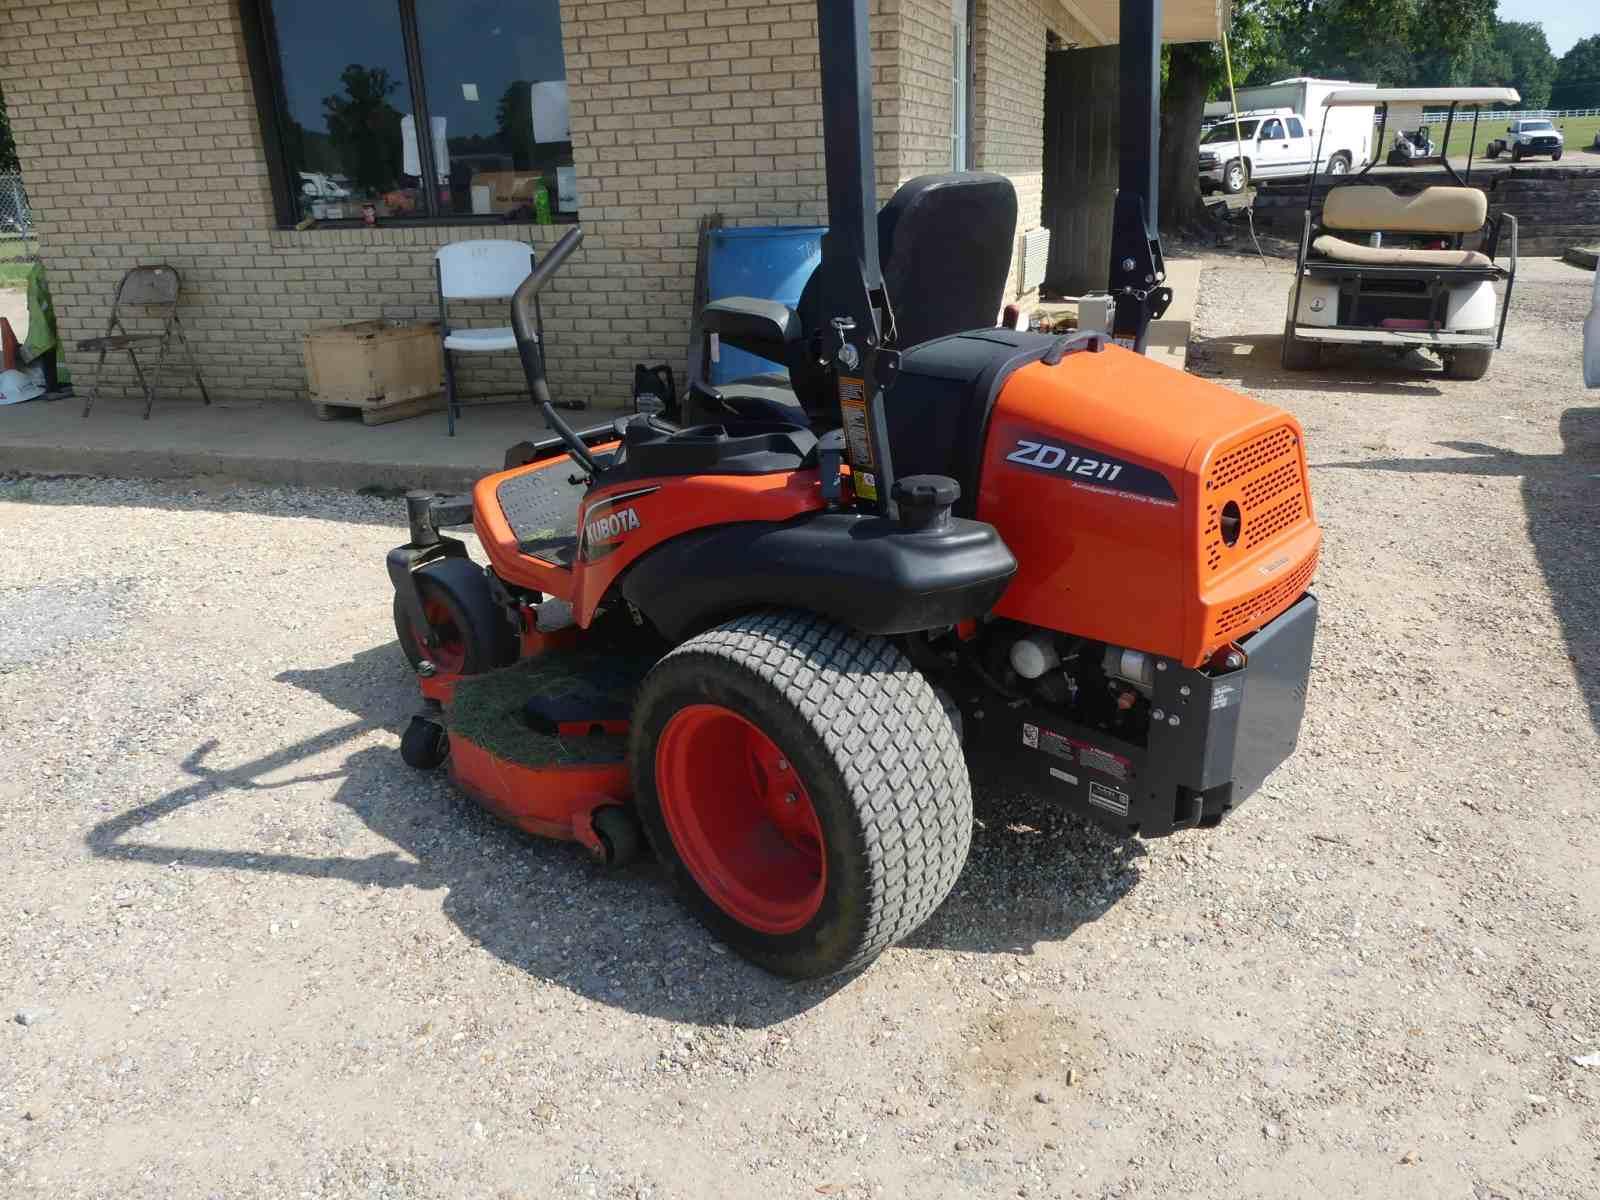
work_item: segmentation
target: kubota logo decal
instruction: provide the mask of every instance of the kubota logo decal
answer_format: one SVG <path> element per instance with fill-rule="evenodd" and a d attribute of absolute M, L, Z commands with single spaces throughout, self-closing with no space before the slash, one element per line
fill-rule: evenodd
<path fill-rule="evenodd" d="M 1019 439 L 1013 450 L 1004 457 L 1006 462 L 1050 475 L 1068 482 L 1075 488 L 1119 498 L 1163 505 L 1177 505 L 1176 494 L 1167 478 L 1160 472 L 1067 443 L 1055 443 L 1038 438 Z"/>
<path fill-rule="evenodd" d="M 630 531 L 640 528 L 641 522 L 632 506 L 591 520 L 585 527 L 586 541 L 590 543 L 615 540 Z"/>

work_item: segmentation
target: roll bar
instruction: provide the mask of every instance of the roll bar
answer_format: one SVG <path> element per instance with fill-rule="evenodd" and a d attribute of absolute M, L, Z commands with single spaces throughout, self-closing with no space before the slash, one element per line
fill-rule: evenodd
<path fill-rule="evenodd" d="M 543 355 L 537 332 L 536 306 L 539 293 L 583 240 L 583 230 L 576 226 L 565 234 L 519 286 L 511 301 L 511 324 L 529 389 L 535 404 L 541 409 L 549 427 L 557 433 L 573 458 L 591 476 L 598 470 L 598 464 L 581 436 L 568 425 L 555 409 L 545 374 Z"/>

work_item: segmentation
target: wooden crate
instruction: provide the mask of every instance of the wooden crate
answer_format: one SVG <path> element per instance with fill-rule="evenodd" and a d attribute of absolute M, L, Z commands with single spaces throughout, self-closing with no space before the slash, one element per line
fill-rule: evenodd
<path fill-rule="evenodd" d="M 310 398 L 320 418 L 331 419 L 342 409 L 359 410 L 366 424 L 379 424 L 442 408 L 442 351 L 436 323 L 397 324 L 378 319 L 313 329 L 304 336 L 304 354 Z"/>

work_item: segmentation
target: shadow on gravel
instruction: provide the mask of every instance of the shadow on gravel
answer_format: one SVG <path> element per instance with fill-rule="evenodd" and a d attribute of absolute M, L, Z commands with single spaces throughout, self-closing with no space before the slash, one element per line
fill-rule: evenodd
<path fill-rule="evenodd" d="M 216 742 L 201 744 L 182 764 L 194 782 L 96 825 L 85 841 L 97 856 L 126 863 L 271 873 L 385 888 L 444 889 L 443 912 L 467 937 L 510 966 L 620 1009 L 678 1022 L 764 1027 L 810 1009 L 850 983 L 850 976 L 801 985 L 777 979 L 724 950 L 679 906 L 652 864 L 612 873 L 596 867 L 574 845 L 536 838 L 499 823 L 452 787 L 442 771 L 422 776 L 403 765 L 395 748 L 370 745 L 350 751 L 335 770 L 307 766 L 381 729 L 401 728 L 415 708 L 410 676 L 393 644 L 373 648 L 336 667 L 282 673 L 277 679 L 312 692 L 355 718 L 235 767 L 210 766 Z M 1125 894 L 1136 877 L 1130 863 L 1143 849 L 1067 820 L 1043 802 L 1009 795 L 1005 800 L 981 798 L 972 857 L 955 894 L 908 943 L 912 948 L 1029 953 L 1036 941 L 1065 938 Z M 137 838 L 140 830 L 190 806 L 230 793 L 271 790 L 316 781 L 336 781 L 335 810 L 323 830 L 303 830 L 303 840 L 349 841 L 350 814 L 397 849 L 363 857 L 185 846 Z M 373 686 L 392 672 L 395 686 Z"/>
<path fill-rule="evenodd" d="M 1237 381 L 1247 390 L 1314 390 L 1321 387 L 1365 395 L 1428 398 L 1443 394 L 1437 384 L 1438 363 L 1416 352 L 1401 365 L 1383 351 L 1340 349 L 1320 369 L 1288 372 L 1281 364 L 1281 333 L 1192 338 L 1189 344 L 1189 371 L 1206 378 Z"/>
<path fill-rule="evenodd" d="M 1451 441 L 1438 444 L 1467 457 L 1376 460 L 1319 464 L 1324 467 L 1409 473 L 1520 477 L 1529 535 L 1549 589 L 1573 667 L 1596 731 L 1600 731 L 1600 539 L 1595 530 L 1600 511 L 1600 407 L 1570 408 L 1561 417 L 1562 452 L 1549 455 L 1524 454 L 1481 443 Z"/>

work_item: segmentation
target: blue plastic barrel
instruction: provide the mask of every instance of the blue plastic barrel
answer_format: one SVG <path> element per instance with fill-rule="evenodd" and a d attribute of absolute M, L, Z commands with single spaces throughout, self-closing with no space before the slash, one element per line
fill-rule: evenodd
<path fill-rule="evenodd" d="M 813 226 L 760 226 L 717 229 L 709 232 L 707 275 L 709 301 L 738 295 L 779 301 L 792 307 L 797 306 L 803 287 L 820 261 L 820 240 L 827 227 Z M 787 371 L 782 365 L 724 345 L 720 349 L 718 360 L 710 364 L 710 383 L 717 384 L 750 375 Z"/>

